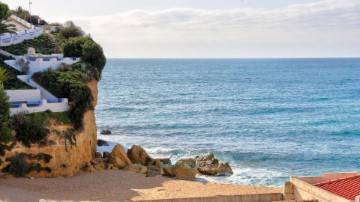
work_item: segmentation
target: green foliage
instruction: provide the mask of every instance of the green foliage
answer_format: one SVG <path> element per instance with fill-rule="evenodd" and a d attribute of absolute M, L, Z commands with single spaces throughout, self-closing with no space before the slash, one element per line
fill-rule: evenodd
<path fill-rule="evenodd" d="M 29 21 L 30 17 L 30 15 L 29 11 L 28 11 L 24 9 L 20 6 L 15 10 L 12 10 L 11 13 L 27 21 Z"/>
<path fill-rule="evenodd" d="M 2 68 L 6 70 L 8 75 L 7 81 L 4 82 L 4 89 L 10 90 L 17 89 L 32 89 L 34 88 L 30 86 L 24 82 L 17 78 L 17 75 L 21 75 L 23 74 L 19 71 L 11 67 L 5 63 L 4 64 L 4 60 L 13 59 L 11 58 L 6 56 L 0 55 L 0 68 Z"/>
<path fill-rule="evenodd" d="M 83 115 L 87 109 L 91 108 L 92 96 L 91 91 L 86 84 L 78 80 L 77 76 L 74 76 L 75 72 L 70 72 L 72 71 L 65 72 L 50 70 L 44 72 L 38 72 L 33 75 L 33 79 L 38 83 L 47 89 L 53 94 L 58 97 L 65 97 L 69 99 L 69 104 L 70 108 L 69 112 L 69 116 L 76 129 L 81 129 L 83 125 Z"/>
<path fill-rule="evenodd" d="M 87 36 L 85 37 L 77 37 L 71 38 L 68 40 L 63 44 L 63 48 L 64 56 L 67 57 L 81 57 L 83 62 L 88 65 L 93 72 L 93 75 L 99 75 L 99 80 L 101 76 L 101 73 L 106 63 L 106 59 L 101 46 L 94 41 L 91 37 Z"/>
<path fill-rule="evenodd" d="M 45 121 L 40 118 L 36 114 L 32 116 L 27 115 L 23 114 L 17 114 L 11 118 L 11 127 L 15 130 L 16 134 L 16 138 L 17 140 L 22 142 L 25 146 L 29 147 L 34 143 L 40 143 L 44 141 L 47 136 L 49 132 L 47 128 L 46 127 Z"/>
<path fill-rule="evenodd" d="M 30 17 L 30 12 L 24 9 L 20 6 L 15 10 L 12 10 L 11 13 L 25 20 L 26 21 L 32 23 L 30 24 L 38 25 L 39 20 L 41 21 L 40 17 L 37 15 L 31 15 Z"/>
<path fill-rule="evenodd" d="M 5 144 L 14 139 L 11 133 L 11 129 L 9 127 L 10 112 L 9 110 L 10 106 L 8 102 L 8 97 L 2 87 L 0 87 L 0 130 L 0 144 Z"/>
<path fill-rule="evenodd" d="M 32 171 L 36 171 L 39 172 L 43 170 L 44 170 L 50 173 L 51 172 L 51 168 L 47 167 L 43 167 L 42 168 L 40 164 L 32 163 L 28 163 L 28 160 L 36 160 L 40 161 L 41 160 L 45 162 L 45 163 L 49 163 L 52 157 L 51 155 L 47 154 L 43 154 L 43 153 L 35 155 L 20 153 L 22 154 L 17 154 L 17 155 L 6 159 L 6 161 L 11 163 L 9 165 L 2 169 L 2 172 L 10 173 L 16 177 L 24 177 L 29 173 Z"/>
<path fill-rule="evenodd" d="M 69 142 L 71 149 L 74 146 L 76 146 L 76 142 L 77 140 L 75 134 L 73 130 L 68 130 L 66 131 L 57 131 L 57 135 L 58 135 L 63 138 L 65 139 L 65 146 L 66 152 L 68 147 L 68 142 Z"/>
<path fill-rule="evenodd" d="M 71 121 L 67 112 L 50 112 L 45 113 L 38 113 L 36 114 L 41 115 L 43 114 L 46 118 L 48 121 L 51 118 L 56 120 L 60 123 L 65 124 L 71 124 Z"/>
<path fill-rule="evenodd" d="M 67 40 L 63 45 L 63 52 L 65 57 L 82 57 L 82 45 L 90 38 L 86 37 L 75 37 Z"/>
<path fill-rule="evenodd" d="M 0 21 L 5 20 L 11 15 L 11 11 L 9 9 L 8 5 L 4 3 L 0 2 Z"/>
<path fill-rule="evenodd" d="M 10 75 L 5 68 L 0 67 L 0 87 L 3 87 L 3 83 L 8 80 L 8 79 L 10 76 Z"/>
<path fill-rule="evenodd" d="M 61 28 L 60 32 L 60 36 L 66 39 L 68 39 L 72 37 L 76 37 L 83 36 L 84 34 L 80 27 L 76 26 L 72 21 L 67 21 L 69 22 L 66 22 L 64 27 Z"/>
<path fill-rule="evenodd" d="M 50 54 L 55 53 L 55 45 L 46 35 L 42 35 L 34 39 L 28 40 L 26 40 L 21 43 L 8 46 L 1 48 L 4 50 L 15 55 L 22 55 L 27 54 L 27 49 L 30 47 L 36 48 L 35 49 L 37 53 L 46 54 Z"/>

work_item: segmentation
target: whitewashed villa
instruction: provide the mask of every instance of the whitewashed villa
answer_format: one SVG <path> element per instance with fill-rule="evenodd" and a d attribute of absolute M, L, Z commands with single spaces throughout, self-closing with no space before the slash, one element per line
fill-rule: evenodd
<path fill-rule="evenodd" d="M 9 97 L 9 103 L 11 103 L 10 114 L 13 115 L 20 113 L 32 113 L 43 112 L 48 110 L 54 112 L 63 112 L 69 110 L 68 99 L 66 98 L 58 98 L 41 86 L 32 80 L 32 75 L 37 72 L 45 71 L 49 69 L 58 69 L 63 64 L 70 65 L 80 61 L 80 58 L 72 58 L 64 57 L 63 54 L 56 54 L 48 55 L 36 54 L 34 48 L 29 48 L 28 54 L 20 56 L 12 55 L 4 51 L 0 50 L 1 54 L 10 55 L 15 59 L 3 61 L 13 68 L 23 72 L 23 68 L 21 63 L 26 64 L 28 68 L 26 74 L 17 76 L 17 78 L 28 84 L 32 89 L 5 90 Z M 0 46 L 5 46 L 14 44 L 41 36 L 44 31 L 42 27 L 35 27 L 27 22 L 15 16 L 11 16 L 11 18 L 18 23 L 16 27 L 29 27 L 29 30 L 22 31 L 15 35 L 8 34 L 0 35 Z"/>

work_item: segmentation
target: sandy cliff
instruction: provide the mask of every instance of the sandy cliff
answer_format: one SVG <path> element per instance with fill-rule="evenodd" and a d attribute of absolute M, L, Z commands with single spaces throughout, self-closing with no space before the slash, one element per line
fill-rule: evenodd
<path fill-rule="evenodd" d="M 76 145 L 71 145 L 68 139 L 59 137 L 54 131 L 63 131 L 73 127 L 70 125 L 53 125 L 51 128 L 52 133 L 47 138 L 52 140 L 52 144 L 44 146 L 42 146 L 35 144 L 28 148 L 19 143 L 17 143 L 11 150 L 6 152 L 5 156 L 1 157 L 2 162 L 0 165 L 0 170 L 8 165 L 10 163 L 5 161 L 7 157 L 12 157 L 22 153 L 22 154 L 31 155 L 47 154 L 52 156 L 51 160 L 47 163 L 41 159 L 40 160 L 36 159 L 28 160 L 28 163 L 40 164 L 41 167 L 47 167 L 51 169 L 51 172 L 43 170 L 39 172 L 33 170 L 28 176 L 39 177 L 71 176 L 75 174 L 91 160 L 96 150 L 97 131 L 95 119 L 95 113 L 94 109 L 96 105 L 98 92 L 97 86 L 98 82 L 95 80 L 87 84 L 92 91 L 93 97 L 93 109 L 88 110 L 84 115 L 84 130 L 75 133 L 76 141 Z M 0 176 L 5 175 L 3 172 Z"/>

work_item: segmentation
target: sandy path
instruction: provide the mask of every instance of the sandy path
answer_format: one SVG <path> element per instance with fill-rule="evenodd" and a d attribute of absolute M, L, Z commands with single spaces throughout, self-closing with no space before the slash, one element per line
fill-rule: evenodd
<path fill-rule="evenodd" d="M 210 183 L 206 184 L 199 182 L 178 180 L 162 177 L 145 178 L 143 175 L 131 173 L 126 171 L 116 170 L 118 171 L 102 171 L 91 173 L 86 173 L 82 172 L 73 177 L 65 178 L 31 179 L 18 178 L 8 179 L 0 179 L 0 201 L 33 202 L 37 202 L 41 199 L 46 199 L 50 201 L 126 201 L 131 199 L 135 201 L 139 200 L 160 199 L 184 197 L 198 197 L 205 196 L 228 195 L 259 193 L 274 193 L 282 191 L 277 188 L 253 187 L 243 186 L 214 184 Z"/>

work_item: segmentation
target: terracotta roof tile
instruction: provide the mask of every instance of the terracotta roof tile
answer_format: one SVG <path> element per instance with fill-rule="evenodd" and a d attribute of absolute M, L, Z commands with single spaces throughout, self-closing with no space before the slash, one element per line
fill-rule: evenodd
<path fill-rule="evenodd" d="M 345 178 L 319 183 L 313 185 L 320 188 L 333 193 L 350 200 L 355 200 L 356 196 L 360 195 L 360 175 L 359 175 L 351 177 Z"/>

